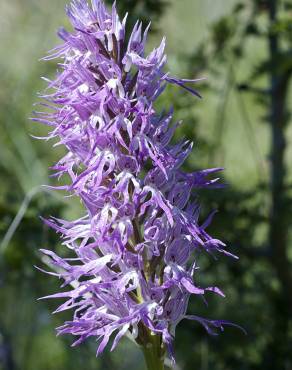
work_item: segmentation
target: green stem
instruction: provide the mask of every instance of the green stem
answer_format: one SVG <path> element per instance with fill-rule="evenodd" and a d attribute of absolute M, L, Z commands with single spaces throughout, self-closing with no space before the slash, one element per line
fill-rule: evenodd
<path fill-rule="evenodd" d="M 164 351 L 161 346 L 160 341 L 160 337 L 158 336 L 152 336 L 151 341 L 146 344 L 148 345 L 143 346 L 142 349 L 147 367 L 147 370 L 164 370 Z"/>

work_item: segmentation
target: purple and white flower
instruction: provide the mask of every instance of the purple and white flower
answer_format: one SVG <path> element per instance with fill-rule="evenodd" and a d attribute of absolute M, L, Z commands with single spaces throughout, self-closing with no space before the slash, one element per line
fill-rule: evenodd
<path fill-rule="evenodd" d="M 154 103 L 168 83 L 179 85 L 198 97 L 200 95 L 186 84 L 197 80 L 176 79 L 164 71 L 166 57 L 164 53 L 165 39 L 149 55 L 144 54 L 148 28 L 142 33 L 142 23 L 137 21 L 127 43 L 126 38 L 126 17 L 121 21 L 114 5 L 109 12 L 101 0 L 92 0 L 91 6 L 84 0 L 74 0 L 66 9 L 74 30 L 71 34 L 62 28 L 58 34 L 63 41 L 45 60 L 57 58 L 61 61 L 56 79 L 48 83 L 48 93 L 43 96 L 45 106 L 51 108 L 50 112 L 37 112 L 35 120 L 45 124 L 53 129 L 47 137 L 66 147 L 66 154 L 53 168 L 57 177 L 66 176 L 71 182 L 59 188 L 82 200 L 83 216 L 75 221 L 66 221 L 53 218 L 44 221 L 61 235 L 63 245 L 75 253 L 75 258 L 62 258 L 47 250 L 42 250 L 56 271 L 51 273 L 62 279 L 67 290 L 44 298 L 66 298 L 65 302 L 60 305 L 56 312 L 72 309 L 74 313 L 72 319 L 57 329 L 59 334 L 71 334 L 78 337 L 75 344 L 79 344 L 91 336 L 99 340 L 97 354 L 101 353 L 113 335 L 112 350 L 126 333 L 133 336 L 139 345 L 146 346 L 153 335 L 158 337 L 162 353 L 166 348 L 173 359 L 172 343 L 177 324 L 184 318 L 199 321 L 212 334 L 212 327 L 221 327 L 225 322 L 208 320 L 186 313 L 190 295 L 203 296 L 208 290 L 223 296 L 218 287 L 200 287 L 196 282 L 198 254 L 206 252 L 210 253 L 219 252 L 228 254 L 223 243 L 209 236 L 206 229 L 213 215 L 200 225 L 199 218 L 199 204 L 190 202 L 190 198 L 198 189 L 219 187 L 218 179 L 209 180 L 208 176 L 222 169 L 212 169 L 186 174 L 181 168 L 193 145 L 187 140 L 173 145 L 170 141 L 179 122 L 172 124 L 173 112 L 161 113 L 156 111 Z"/>

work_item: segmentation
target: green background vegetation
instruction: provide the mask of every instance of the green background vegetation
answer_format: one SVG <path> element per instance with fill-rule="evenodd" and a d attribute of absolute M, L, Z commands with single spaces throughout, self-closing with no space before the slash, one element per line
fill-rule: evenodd
<path fill-rule="evenodd" d="M 174 105 L 176 118 L 184 120 L 184 124 L 177 134 L 177 138 L 183 135 L 195 141 L 193 153 L 185 166 L 187 171 L 220 165 L 226 168 L 223 180 L 230 185 L 225 189 L 204 191 L 198 194 L 203 205 L 203 215 L 216 207 L 219 211 L 209 232 L 229 244 L 231 251 L 241 257 L 238 262 L 221 256 L 216 262 L 212 257 L 201 259 L 201 283 L 215 282 L 227 293 L 225 299 L 210 296 L 208 308 L 196 299 L 191 301 L 189 312 L 212 318 L 227 319 L 243 326 L 249 332 L 246 336 L 233 328 L 227 328 L 223 334 L 212 338 L 197 324 L 182 322 L 177 328 L 176 346 L 179 370 L 216 370 L 290 370 L 292 366 L 292 241 L 291 237 L 292 207 L 292 127 L 289 109 L 291 105 L 292 41 L 292 1 L 268 0 L 117 0 L 121 11 L 130 10 L 130 24 L 138 16 L 153 22 L 150 46 L 156 45 L 164 34 L 168 42 L 169 69 L 172 74 L 188 78 L 207 77 L 198 87 L 204 97 L 200 101 L 174 87 L 169 87 L 158 103 L 160 107 Z M 38 248 L 60 249 L 60 244 L 55 234 L 44 226 L 38 216 L 52 215 L 71 218 L 80 213 L 80 205 L 57 194 L 47 193 L 39 185 L 50 183 L 48 167 L 61 155 L 62 149 L 52 149 L 50 143 L 35 140 L 29 135 L 44 136 L 47 129 L 29 121 L 36 93 L 46 87 L 40 76 L 54 76 L 56 61 L 44 63 L 38 60 L 57 44 L 56 30 L 61 25 L 69 26 L 64 14 L 65 0 L 0 0 L 0 290 L 0 370 L 67 370 L 145 369 L 142 356 L 132 343 L 125 339 L 114 353 L 106 352 L 100 359 L 95 358 L 96 342 L 92 341 L 75 349 L 70 349 L 71 337 L 56 338 L 54 328 L 66 320 L 66 315 L 51 315 L 57 302 L 36 301 L 38 297 L 58 291 L 58 282 L 38 272 L 33 266 L 41 264 Z"/>

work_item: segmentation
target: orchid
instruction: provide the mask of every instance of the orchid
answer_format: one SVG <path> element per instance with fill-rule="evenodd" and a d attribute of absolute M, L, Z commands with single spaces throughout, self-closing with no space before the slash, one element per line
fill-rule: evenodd
<path fill-rule="evenodd" d="M 210 180 L 210 176 L 222 170 L 218 168 L 186 173 L 181 168 L 191 151 L 192 143 L 184 140 L 173 144 L 172 137 L 179 123 L 172 123 L 173 111 L 157 112 L 154 103 L 169 84 L 176 84 L 196 96 L 201 96 L 189 84 L 198 80 L 179 79 L 166 72 L 165 40 L 146 56 L 145 49 L 149 25 L 143 33 L 141 21 L 136 23 L 130 35 L 126 38 L 127 15 L 121 20 L 117 13 L 115 4 L 108 10 L 102 0 L 92 0 L 91 6 L 84 0 L 75 0 L 67 8 L 67 14 L 73 26 L 73 33 L 61 28 L 58 34 L 64 43 L 54 49 L 44 60 L 59 59 L 59 69 L 55 81 L 47 80 L 48 88 L 43 97 L 44 112 L 37 112 L 34 119 L 53 128 L 47 138 L 57 140 L 56 145 L 64 146 L 67 154 L 52 167 L 56 178 L 65 177 L 68 184 L 54 187 L 79 198 L 83 208 L 83 215 L 73 222 L 52 218 L 43 221 L 61 235 L 63 245 L 74 254 L 74 258 L 63 258 L 48 250 L 41 250 L 50 261 L 52 269 L 49 273 L 63 280 L 62 291 L 42 298 L 61 298 L 66 300 L 55 311 L 59 312 L 71 309 L 74 313 L 72 319 L 57 329 L 58 334 L 71 334 L 77 337 L 74 346 L 92 336 L 98 340 L 97 355 L 101 354 L 110 341 L 112 351 L 124 335 L 130 336 L 143 349 L 148 369 L 163 369 L 166 355 L 174 362 L 173 342 L 177 325 L 183 319 L 194 320 L 202 324 L 210 334 L 228 322 L 210 320 L 186 313 L 191 294 L 201 299 L 209 292 L 225 296 L 217 286 L 202 287 L 197 284 L 198 256 L 202 253 L 220 253 L 231 255 L 225 248 L 225 244 L 209 235 L 206 230 L 212 219 L 213 212 L 204 223 L 199 220 L 200 206 L 193 196 L 201 188 L 216 188 L 221 186 L 217 178 Z"/>

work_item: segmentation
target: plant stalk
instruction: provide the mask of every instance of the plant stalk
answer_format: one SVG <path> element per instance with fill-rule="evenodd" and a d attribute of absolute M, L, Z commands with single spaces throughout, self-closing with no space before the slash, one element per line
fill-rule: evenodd
<path fill-rule="evenodd" d="M 151 341 L 146 344 L 147 345 L 142 346 L 142 349 L 147 367 L 147 370 L 165 370 L 164 363 L 164 356 L 165 358 L 164 352 L 165 352 L 161 345 L 160 337 L 156 335 L 157 336 L 152 336 Z"/>

